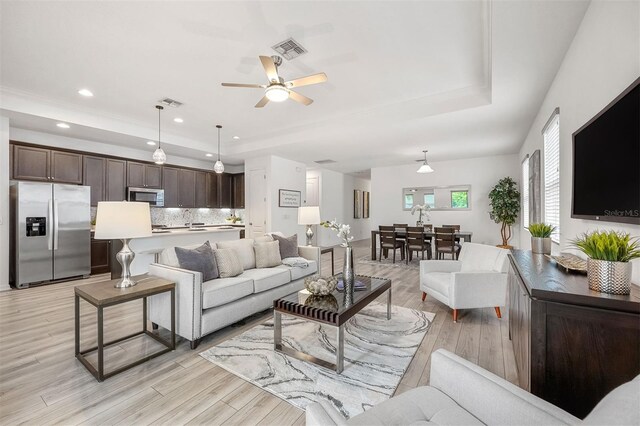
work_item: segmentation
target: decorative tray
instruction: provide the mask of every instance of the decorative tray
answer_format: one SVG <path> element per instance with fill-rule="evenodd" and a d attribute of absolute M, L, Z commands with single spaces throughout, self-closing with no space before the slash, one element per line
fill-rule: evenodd
<path fill-rule="evenodd" d="M 557 256 L 549 255 L 545 254 L 546 257 L 550 259 L 555 261 L 557 264 L 566 269 L 567 273 L 568 271 L 587 272 L 587 264 L 586 260 L 572 254 L 562 253 Z"/>

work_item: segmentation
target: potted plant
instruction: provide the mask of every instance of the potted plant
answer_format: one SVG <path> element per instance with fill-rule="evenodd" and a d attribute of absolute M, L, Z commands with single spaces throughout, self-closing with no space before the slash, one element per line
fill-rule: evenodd
<path fill-rule="evenodd" d="M 510 177 L 505 177 L 499 181 L 489 194 L 490 204 L 491 208 L 490 217 L 496 223 L 501 224 L 501 230 L 502 244 L 498 247 L 507 248 L 513 248 L 507 243 L 512 235 L 511 227 L 517 219 L 520 208 L 520 194 L 517 188 L 516 182 Z"/>
<path fill-rule="evenodd" d="M 544 254 L 551 254 L 551 236 L 557 227 L 543 223 L 531 223 L 527 229 L 531 235 L 531 247 L 533 253 Z"/>
<path fill-rule="evenodd" d="M 424 225 L 423 220 L 423 214 L 426 216 L 427 220 L 430 220 L 430 206 L 426 204 L 422 205 L 416 205 L 411 209 L 411 213 L 413 216 L 417 210 L 419 213 L 419 217 L 417 223 L 416 221 L 416 226 L 420 227 Z"/>
<path fill-rule="evenodd" d="M 640 244 L 637 238 L 631 238 L 629 234 L 613 231 L 596 231 L 589 233 L 585 233 L 572 241 L 572 245 L 588 256 L 587 263 L 587 272 L 589 288 L 596 291 L 612 294 L 618 294 L 625 295 L 630 293 L 630 283 L 632 268 L 631 259 L 640 258 Z"/>

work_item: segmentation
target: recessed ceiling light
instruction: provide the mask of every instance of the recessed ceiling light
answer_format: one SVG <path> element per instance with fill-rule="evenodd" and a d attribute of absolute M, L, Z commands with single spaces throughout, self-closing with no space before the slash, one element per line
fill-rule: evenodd
<path fill-rule="evenodd" d="M 206 155 L 206 157 L 213 157 L 213 154 L 209 153 L 208 153 L 204 155 Z"/>
<path fill-rule="evenodd" d="M 62 123 L 57 123 L 57 127 L 65 129 L 69 129 L 71 127 L 66 123 L 60 122 Z"/>
<path fill-rule="evenodd" d="M 92 92 L 90 90 L 86 89 L 82 89 L 78 91 L 79 94 L 86 97 L 92 97 L 94 96 Z"/>
<path fill-rule="evenodd" d="M 155 146 L 156 144 L 156 142 L 152 141 L 147 141 L 146 144 L 148 145 Z"/>
<path fill-rule="evenodd" d="M 174 118 L 174 122 L 179 123 L 183 123 L 184 120 L 181 118 Z"/>
<path fill-rule="evenodd" d="M 238 136 L 233 136 L 233 139 L 236 140 L 240 139 L 240 137 Z"/>

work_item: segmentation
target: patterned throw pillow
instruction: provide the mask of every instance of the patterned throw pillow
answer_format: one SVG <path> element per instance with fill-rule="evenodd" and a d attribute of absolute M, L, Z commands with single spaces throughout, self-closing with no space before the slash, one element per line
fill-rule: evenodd
<path fill-rule="evenodd" d="M 254 243 L 254 239 L 238 239 L 240 240 L 223 241 L 217 242 L 217 248 L 222 249 L 234 249 L 242 264 L 244 270 L 252 269 L 256 267 L 255 253 L 253 247 Z"/>
<path fill-rule="evenodd" d="M 298 238 L 296 233 L 290 237 L 281 237 L 273 232 L 272 236 L 274 240 L 279 242 L 279 247 L 281 259 L 292 257 L 299 257 L 298 248 Z"/>
<path fill-rule="evenodd" d="M 203 276 L 203 282 L 218 278 L 219 274 L 214 253 L 209 241 L 207 241 L 201 246 L 194 249 L 190 249 L 179 247 L 175 247 L 175 252 L 180 268 L 194 271 L 201 272 Z"/>
<path fill-rule="evenodd" d="M 277 266 L 282 264 L 279 247 L 279 242 L 277 241 L 258 243 L 254 245 L 255 254 L 256 260 L 256 268 L 268 268 Z"/>
<path fill-rule="evenodd" d="M 243 273 L 244 271 L 242 263 L 235 249 L 217 249 L 213 250 L 218 267 L 220 278 L 228 278 L 237 276 Z"/>

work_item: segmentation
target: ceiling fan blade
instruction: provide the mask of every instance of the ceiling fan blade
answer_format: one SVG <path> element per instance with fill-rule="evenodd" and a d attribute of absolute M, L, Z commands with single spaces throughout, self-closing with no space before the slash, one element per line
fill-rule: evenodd
<path fill-rule="evenodd" d="M 263 66 L 268 78 L 270 82 L 280 82 L 279 77 L 277 72 L 277 68 L 272 58 L 268 56 L 258 56 Z"/>
<path fill-rule="evenodd" d="M 316 74 L 300 78 L 285 82 L 285 86 L 292 88 L 322 83 L 327 81 L 327 77 L 325 73 L 318 73 Z"/>
<path fill-rule="evenodd" d="M 289 97 L 295 101 L 303 104 L 307 106 L 314 102 L 313 101 L 313 100 L 305 96 L 293 91 L 290 91 Z"/>
<path fill-rule="evenodd" d="M 229 87 L 251 88 L 265 88 L 268 86 L 264 85 L 254 84 L 233 83 L 232 83 L 221 83 L 222 86 Z"/>
<path fill-rule="evenodd" d="M 255 108 L 261 108 L 265 106 L 269 101 L 269 100 L 265 95 L 255 106 Z"/>

